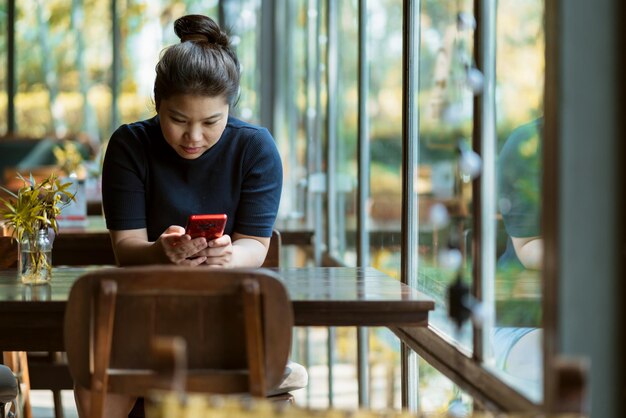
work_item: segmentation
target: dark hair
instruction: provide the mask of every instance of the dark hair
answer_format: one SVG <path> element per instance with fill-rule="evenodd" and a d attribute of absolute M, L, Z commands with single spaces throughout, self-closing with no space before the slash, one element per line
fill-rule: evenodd
<path fill-rule="evenodd" d="M 180 94 L 189 94 L 213 97 L 223 95 L 231 106 L 235 103 L 239 91 L 240 65 L 235 52 L 231 49 L 229 36 L 225 33 L 213 19 L 202 15 L 187 15 L 177 19 L 174 24 L 174 29 L 181 42 L 166 48 L 162 53 L 159 61 L 156 66 L 156 77 L 154 87 L 154 98 L 157 112 L 161 101 Z"/>

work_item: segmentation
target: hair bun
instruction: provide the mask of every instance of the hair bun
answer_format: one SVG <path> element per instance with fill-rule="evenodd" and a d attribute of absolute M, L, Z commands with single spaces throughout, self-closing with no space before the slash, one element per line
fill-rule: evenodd
<path fill-rule="evenodd" d="M 229 35 L 222 31 L 218 24 L 212 18 L 202 15 L 187 15 L 177 19 L 174 24 L 174 29 L 176 34 L 181 40 L 181 42 L 189 41 L 204 42 L 211 44 L 216 44 L 225 47 L 229 47 L 230 43 Z"/>
<path fill-rule="evenodd" d="M 181 42 L 193 41 L 202 42 L 208 42 L 208 38 L 205 35 L 201 34 L 188 34 L 190 35 L 185 35 L 181 37 Z"/>

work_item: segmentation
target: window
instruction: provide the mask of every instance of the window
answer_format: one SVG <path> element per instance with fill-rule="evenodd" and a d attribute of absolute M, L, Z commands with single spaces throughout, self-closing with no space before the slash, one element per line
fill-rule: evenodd
<path fill-rule="evenodd" d="M 420 22 L 420 37 L 419 54 L 416 61 L 419 66 L 419 94 L 418 99 L 419 127 L 418 164 L 414 190 L 417 195 L 419 217 L 418 230 L 409 232 L 417 235 L 418 253 L 411 256 L 418 257 L 418 288 L 436 300 L 436 310 L 431 316 L 431 324 L 444 333 L 460 340 L 465 348 L 471 351 L 472 330 L 468 322 L 462 330 L 456 330 L 448 319 L 447 292 L 448 286 L 459 276 L 466 282 L 471 282 L 472 260 L 471 247 L 473 214 L 472 201 L 472 176 L 461 172 L 459 161 L 460 149 L 471 148 L 473 129 L 473 93 L 466 82 L 466 67 L 475 65 L 472 60 L 474 32 L 472 22 L 473 2 L 468 0 L 459 2 L 426 1 L 422 3 Z M 465 16 L 469 22 L 460 22 L 458 16 Z"/>
<path fill-rule="evenodd" d="M 498 1 L 496 20 L 496 88 L 495 92 L 497 145 L 496 156 L 496 196 L 484 196 L 495 201 L 497 225 L 496 234 L 496 272 L 494 286 L 494 302 L 495 320 L 490 334 L 491 342 L 486 362 L 504 380 L 538 403 L 542 398 L 542 359 L 541 264 L 543 253 L 540 225 L 541 211 L 541 194 L 544 67 L 543 0 L 509 1 Z"/>
<path fill-rule="evenodd" d="M 241 89 L 239 101 L 232 111 L 239 117 L 252 123 L 259 123 L 259 107 L 260 101 L 258 96 L 260 91 L 259 80 L 260 76 L 257 56 L 264 53 L 259 45 L 260 35 L 260 12 L 261 0 L 253 0 L 231 1 L 227 0 L 223 2 L 225 27 L 234 35 L 233 42 L 241 67 Z"/>
<path fill-rule="evenodd" d="M 173 28 L 174 21 L 180 16 L 191 13 L 199 13 L 208 15 L 215 20 L 219 20 L 216 0 L 194 1 L 179 1 L 164 3 L 145 0 L 134 0 L 126 2 L 118 2 L 118 15 L 121 34 L 121 72 L 120 77 L 118 105 L 121 123 L 127 123 L 148 118 L 155 114 L 153 99 L 153 91 L 155 75 L 155 66 L 158 61 L 160 52 L 167 46 L 179 42 L 179 38 L 175 34 Z"/>
<path fill-rule="evenodd" d="M 336 9 L 336 23 L 330 23 L 329 87 L 328 194 L 328 253 L 342 264 L 358 265 L 358 240 L 368 242 L 367 264 L 400 279 L 403 262 L 417 267 L 415 286 L 437 301 L 427 338 L 449 347 L 443 357 L 428 357 L 444 371 L 456 358 L 481 370 L 491 383 L 501 380 L 524 395 L 514 402 L 541 403 L 542 391 L 541 299 L 538 274 L 527 269 L 520 277 L 504 264 L 510 234 L 518 234 L 510 222 L 515 212 L 512 196 L 506 197 L 507 178 L 513 177 L 513 188 L 534 194 L 521 210 L 527 214 L 520 222 L 538 221 L 541 208 L 537 183 L 542 171 L 535 152 L 533 164 L 520 164 L 531 171 L 516 172 L 502 152 L 509 138 L 517 134 L 526 121 L 524 153 L 541 151 L 536 126 L 531 124 L 542 115 L 543 75 L 543 0 L 503 1 L 484 7 L 471 0 L 448 3 L 428 0 L 408 3 L 419 6 L 418 18 L 410 22 L 418 34 L 413 57 L 403 62 L 402 24 L 407 1 L 367 1 L 367 20 L 358 20 L 360 2 L 342 2 Z M 484 314 L 482 322 L 465 322 L 460 329 L 448 316 L 448 289 L 457 279 L 478 293 Z M 403 150 L 403 101 L 407 97 L 413 97 L 418 114 L 414 136 L 405 140 L 415 143 L 415 164 L 402 160 L 413 157 Z M 402 218 L 403 195 L 417 202 L 415 223 Z M 416 91 L 403 96 L 402 77 L 417 67 Z M 359 223 L 359 192 L 367 194 L 365 231 Z M 413 173 L 413 191 L 403 190 L 403 162 Z M 368 66 L 363 74 L 359 66 L 359 50 L 365 41 Z M 417 243 L 415 251 L 403 253 L 403 233 Z M 370 349 L 386 339 L 378 330 L 371 330 Z M 366 95 L 360 90 L 358 74 L 367 76 Z M 359 24 L 365 25 L 366 38 L 359 38 Z M 428 348 L 418 343 L 413 347 L 425 355 Z M 529 237 L 540 236 L 539 229 L 528 230 Z M 364 171 L 369 184 L 358 184 Z M 358 153 L 365 147 L 368 151 L 366 160 Z M 402 225 L 415 225 L 414 229 L 402 231 Z M 333 41 L 339 51 L 333 56 Z M 412 68 L 402 67 L 407 61 Z"/>
<path fill-rule="evenodd" d="M 476 390 L 484 395 L 490 386 L 502 382 L 521 396 L 516 405 L 537 405 L 543 401 L 542 291 L 540 257 L 542 231 L 539 220 L 544 210 L 540 180 L 548 167 L 542 167 L 545 57 L 544 0 L 500 0 L 496 2 L 418 0 L 186 0 L 164 1 L 134 0 L 19 0 L 14 22 L 0 15 L 0 46 L 8 50 L 7 25 L 15 22 L 15 97 L 0 91 L 0 130 L 8 131 L 8 102 L 14 101 L 16 134 L 39 138 L 85 134 L 97 143 L 108 140 L 113 125 L 153 116 L 154 66 L 163 47 L 179 41 L 173 31 L 173 20 L 186 13 L 203 13 L 220 20 L 231 33 L 242 67 L 241 96 L 233 114 L 254 123 L 263 123 L 263 110 L 272 107 L 274 137 L 283 159 L 285 178 L 279 218 L 315 231 L 312 256 L 297 263 L 368 265 L 403 281 L 403 266 L 415 266 L 411 283 L 436 301 L 436 311 L 430 315 L 431 327 L 409 341 L 420 356 L 410 377 L 432 373 L 433 365 L 446 375 L 446 366 L 458 361 L 489 381 Z M 355 364 L 357 345 L 367 344 L 371 356 L 385 357 L 394 392 L 384 401 L 372 396 L 372 406 L 399 406 L 399 386 L 395 384 L 400 363 L 398 338 L 385 330 L 372 328 L 364 340 L 351 330 L 298 330 L 304 357 L 310 340 L 328 339 L 329 384 L 335 365 Z M 477 295 L 483 314 L 481 323 L 466 322 L 460 329 L 448 317 L 448 289 L 458 278 Z M 269 56 L 276 74 L 271 98 L 263 97 L 264 75 L 261 63 Z M 269 4 L 275 23 L 272 46 L 262 33 Z M 404 44 L 407 26 L 417 32 L 412 51 Z M 357 389 L 336 399 L 337 403 L 357 403 Z M 7 54 L 0 57 L 0 80 L 7 84 Z M 406 75 L 416 74 L 414 91 L 406 92 Z M 446 381 L 448 401 L 461 389 Z M 407 199 L 417 203 L 413 213 L 402 212 Z M 114 48 L 111 27 L 119 29 L 119 49 Z M 412 190 L 402 190 L 408 172 L 412 173 Z M 317 394 L 308 394 L 311 405 L 323 405 Z M 429 345 L 443 349 L 440 357 L 428 351 Z M 407 136 L 407 114 L 416 126 Z M 402 246 L 409 241 L 416 244 L 412 253 Z M 413 16 L 407 10 L 419 8 Z"/>
<path fill-rule="evenodd" d="M 328 164 L 329 186 L 328 194 L 329 250 L 330 254 L 350 266 L 356 266 L 357 201 L 358 165 L 357 145 L 358 137 L 358 79 L 354 76 L 358 71 L 358 25 L 356 17 L 358 13 L 357 4 L 352 1 L 342 1 L 332 5 L 336 9 L 329 11 L 331 18 L 335 19 L 331 28 L 331 36 L 336 36 L 331 41 L 334 48 L 330 53 L 329 65 L 330 79 L 335 84 L 329 87 L 329 121 L 330 119 Z"/>
<path fill-rule="evenodd" d="M 0 87 L 0 113 L 0 132 L 7 132 L 8 130 L 7 122 L 8 102 L 8 94 L 7 89 L 8 79 L 7 68 L 8 54 L 0 54 Z M 8 50 L 7 34 L 9 21 L 8 20 L 8 6 L 5 1 L 4 3 L 0 4 L 0 50 L 4 51 Z"/>
<path fill-rule="evenodd" d="M 16 61 L 16 80 L 17 90 L 15 98 L 16 130 L 20 136 L 42 138 L 46 136 L 59 137 L 74 136 L 81 132 L 96 142 L 108 135 L 111 101 L 109 81 L 112 56 L 111 37 L 104 35 L 110 33 L 111 21 L 109 0 L 94 0 L 82 2 L 26 0 L 16 3 L 15 39 Z"/>

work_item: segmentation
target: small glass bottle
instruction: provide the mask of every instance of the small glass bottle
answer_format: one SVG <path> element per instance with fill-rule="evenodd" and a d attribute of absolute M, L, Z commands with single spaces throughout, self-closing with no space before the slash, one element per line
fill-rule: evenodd
<path fill-rule="evenodd" d="M 37 231 L 36 236 L 25 234 L 20 243 L 19 262 L 19 272 L 22 283 L 35 285 L 49 283 L 51 279 L 51 260 L 52 244 L 49 238 L 47 227 Z"/>

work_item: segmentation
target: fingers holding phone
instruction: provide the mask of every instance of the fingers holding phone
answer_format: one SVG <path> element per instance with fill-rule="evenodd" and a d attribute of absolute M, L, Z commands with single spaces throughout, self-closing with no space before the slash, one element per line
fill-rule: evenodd
<path fill-rule="evenodd" d="M 222 235 L 222 236 L 211 241 L 209 241 L 207 248 L 200 252 L 202 254 L 206 257 L 204 264 L 217 267 L 231 267 L 233 247 L 230 235 Z"/>
<path fill-rule="evenodd" d="M 174 264 L 181 265 L 188 265 L 192 266 L 201 264 L 207 260 L 205 256 L 194 256 L 208 246 L 206 239 L 202 237 L 193 239 L 185 233 L 185 229 L 180 226 L 170 226 L 159 238 L 166 258 Z"/>
<path fill-rule="evenodd" d="M 187 257 L 195 262 L 201 259 L 200 263 L 203 263 L 212 266 L 217 266 L 226 267 L 230 265 L 232 250 L 232 243 L 229 235 L 224 235 L 227 219 L 227 214 L 197 214 L 189 216 L 185 232 L 192 240 L 203 238 L 206 245 L 197 252 Z"/>

